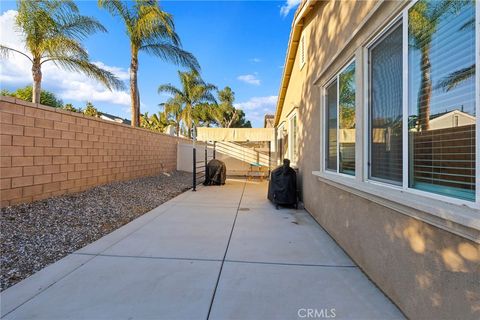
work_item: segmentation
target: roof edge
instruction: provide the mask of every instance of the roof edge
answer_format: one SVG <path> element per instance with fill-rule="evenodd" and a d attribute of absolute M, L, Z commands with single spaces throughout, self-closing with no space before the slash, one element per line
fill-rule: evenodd
<path fill-rule="evenodd" d="M 304 0 L 300 6 L 296 10 L 292 24 L 287 50 L 282 76 L 277 103 L 274 121 L 275 128 L 278 125 L 283 107 L 286 91 L 288 87 L 298 47 L 298 42 L 303 28 L 303 19 L 311 10 L 318 0 Z M 297 45 L 293 46 L 295 42 Z"/>

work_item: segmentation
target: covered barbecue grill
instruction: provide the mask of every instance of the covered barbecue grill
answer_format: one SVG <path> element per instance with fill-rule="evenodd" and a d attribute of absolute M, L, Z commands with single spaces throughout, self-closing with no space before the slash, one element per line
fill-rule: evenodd
<path fill-rule="evenodd" d="M 226 176 L 226 168 L 225 163 L 217 159 L 213 159 L 208 162 L 206 169 L 204 186 L 205 185 L 223 185 L 225 184 Z"/>
<path fill-rule="evenodd" d="M 298 208 L 297 184 L 296 181 L 296 173 L 294 169 L 290 167 L 290 160 L 284 158 L 284 162 L 283 166 L 277 168 L 272 171 L 268 189 L 268 199 L 274 203 L 278 209 L 278 205 L 285 206 L 294 206 Z"/>

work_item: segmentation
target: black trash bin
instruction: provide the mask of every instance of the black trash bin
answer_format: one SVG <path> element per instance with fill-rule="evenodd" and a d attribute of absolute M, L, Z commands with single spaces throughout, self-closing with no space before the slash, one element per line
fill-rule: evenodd
<path fill-rule="evenodd" d="M 205 173 L 205 180 L 204 185 L 223 185 L 225 184 L 226 176 L 226 167 L 225 163 L 221 161 L 216 159 L 213 159 L 208 162 Z"/>
<path fill-rule="evenodd" d="M 284 159 L 284 165 L 277 168 L 272 171 L 270 178 L 268 190 L 268 199 L 275 204 L 277 209 L 279 205 L 284 206 L 293 206 L 298 209 L 298 197 L 296 177 L 296 173 L 294 169 L 290 167 L 290 162 L 288 159 Z"/>

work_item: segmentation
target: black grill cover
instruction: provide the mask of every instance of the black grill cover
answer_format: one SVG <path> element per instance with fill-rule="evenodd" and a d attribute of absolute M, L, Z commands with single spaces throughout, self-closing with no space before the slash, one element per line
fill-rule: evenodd
<path fill-rule="evenodd" d="M 208 163 L 206 168 L 204 185 L 223 185 L 225 184 L 226 176 L 226 168 L 225 163 L 221 161 L 216 159 L 211 159 Z"/>
<path fill-rule="evenodd" d="M 296 171 L 290 167 L 290 162 L 288 159 L 284 159 L 284 165 L 273 170 L 270 178 L 268 190 L 268 199 L 276 204 L 283 205 L 296 205 L 297 203 Z"/>

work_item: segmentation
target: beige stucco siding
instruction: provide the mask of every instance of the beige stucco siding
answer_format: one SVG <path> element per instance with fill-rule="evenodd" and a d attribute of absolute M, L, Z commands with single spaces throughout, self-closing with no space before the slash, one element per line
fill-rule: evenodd
<path fill-rule="evenodd" d="M 321 124 L 321 88 L 347 63 L 355 56 L 357 65 L 356 83 L 361 84 L 363 77 L 363 47 L 395 17 L 408 2 L 386 1 L 381 4 L 375 1 L 329 1 L 316 3 L 314 9 L 304 18 L 302 34 L 306 37 L 307 63 L 303 69 L 299 68 L 299 51 L 297 51 L 279 122 L 284 122 L 294 106 L 299 117 L 299 156 L 300 188 L 305 207 L 359 265 L 362 269 L 405 314 L 409 319 L 480 319 L 480 245 L 461 236 L 408 216 L 404 213 L 366 198 L 334 184 L 321 181 L 311 172 L 320 170 L 321 158 L 321 137 L 323 128 Z M 359 90 L 356 98 L 357 112 L 363 112 L 363 93 Z M 356 144 L 363 145 L 362 123 L 357 123 Z M 356 175 L 362 175 L 361 169 Z"/>

